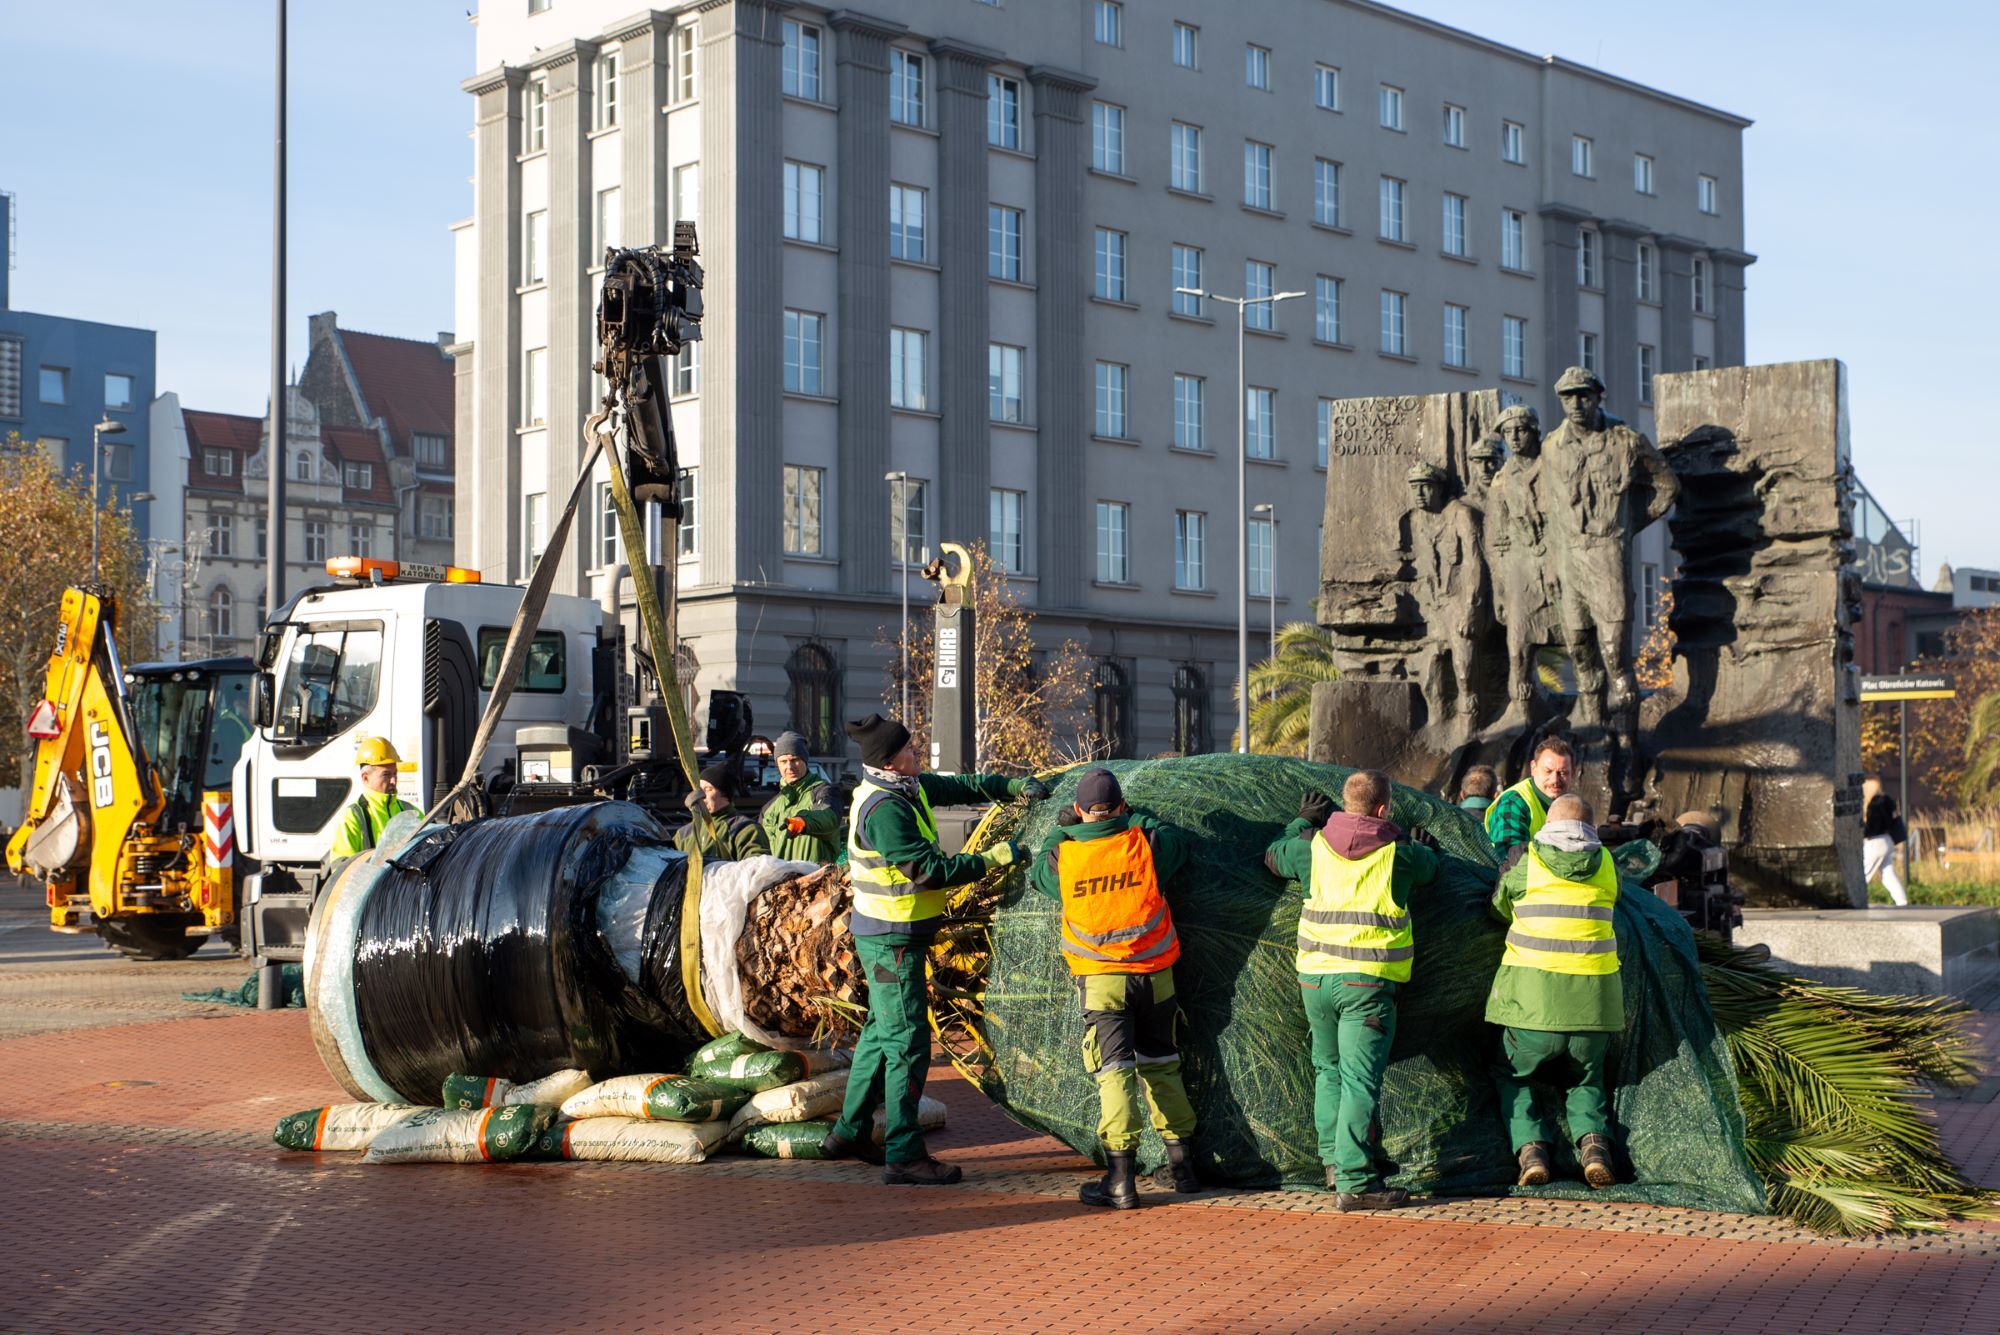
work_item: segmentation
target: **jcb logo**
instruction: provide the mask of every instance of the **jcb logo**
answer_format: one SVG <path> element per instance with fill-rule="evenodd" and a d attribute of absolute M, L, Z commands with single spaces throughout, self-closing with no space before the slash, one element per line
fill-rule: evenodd
<path fill-rule="evenodd" d="M 112 754 L 108 731 L 101 722 L 92 722 L 88 727 L 89 757 L 93 806 L 98 809 L 110 806 L 114 800 L 114 788 L 112 776 Z"/>

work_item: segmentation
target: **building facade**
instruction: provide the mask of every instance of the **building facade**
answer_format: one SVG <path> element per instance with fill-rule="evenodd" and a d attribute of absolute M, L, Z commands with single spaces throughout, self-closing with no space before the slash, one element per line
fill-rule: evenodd
<path fill-rule="evenodd" d="M 604 246 L 667 240 L 677 219 L 698 223 L 707 277 L 704 342 L 674 373 L 673 416 L 694 502 L 677 535 L 683 631 L 701 686 L 749 691 L 761 727 L 804 726 L 824 750 L 845 747 L 825 721 L 879 706 L 894 641 L 902 560 L 944 540 L 987 542 L 1050 644 L 1073 639 L 1097 659 L 1097 714 L 1119 755 L 1228 746 L 1239 595 L 1248 592 L 1252 625 L 1312 618 L 1319 579 L 1327 406 L 1336 398 L 1498 386 L 1555 420 L 1554 377 L 1580 360 L 1609 383 L 1607 407 L 1651 433 L 1650 375 L 1743 361 L 1742 118 L 1553 57 L 1539 57 L 1383 6 L 1346 0 L 1119 2 L 1108 0 L 875 0 L 868 12 L 751 0 L 710 0 L 634 13 L 611 0 L 505 0 L 478 13 L 473 216 L 458 226 L 458 438 L 466 444 L 458 556 L 491 579 L 523 577 L 575 482 L 592 390 L 592 305 Z M 563 560 L 565 588 L 600 597 L 617 553 L 595 497 Z M 1247 312 L 1241 413 L 1251 514 L 1237 514 L 1237 310 L 1200 294 L 1297 297 Z M 1668 563 L 1663 533 L 1642 542 L 1634 585 L 1655 597 Z M 1236 579 L 1238 523 L 1248 523 L 1248 589 Z"/>

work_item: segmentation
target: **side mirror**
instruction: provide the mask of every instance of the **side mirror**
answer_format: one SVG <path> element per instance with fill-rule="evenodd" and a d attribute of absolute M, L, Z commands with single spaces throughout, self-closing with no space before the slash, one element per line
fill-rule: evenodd
<path fill-rule="evenodd" d="M 274 673 L 261 671 L 254 675 L 251 685 L 250 709 L 254 725 L 261 729 L 268 729 L 273 725 L 276 689 Z"/>

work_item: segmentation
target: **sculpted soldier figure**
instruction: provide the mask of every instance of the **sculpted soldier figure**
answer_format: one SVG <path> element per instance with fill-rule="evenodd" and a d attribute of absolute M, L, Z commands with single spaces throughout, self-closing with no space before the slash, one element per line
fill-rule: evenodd
<path fill-rule="evenodd" d="M 1449 658 L 1449 674 L 1456 687 L 1455 712 L 1468 715 L 1476 713 L 1477 701 L 1472 672 L 1476 638 L 1485 625 L 1485 567 L 1477 513 L 1463 501 L 1447 497 L 1448 475 L 1431 464 L 1417 464 L 1406 475 L 1417 501 L 1409 516 L 1410 552 L 1416 575 L 1416 596 L 1429 638 L 1438 648 L 1423 691 L 1436 710 L 1445 673 L 1434 666 L 1437 658 Z"/>
<path fill-rule="evenodd" d="M 1484 512 L 1490 505 L 1491 487 L 1505 460 L 1506 451 L 1499 437 L 1486 437 L 1474 443 L 1468 451 L 1469 473 L 1466 484 L 1466 499 L 1474 508 Z"/>
<path fill-rule="evenodd" d="M 1506 631 L 1509 695 L 1516 705 L 1529 699 L 1533 690 L 1533 655 L 1540 646 L 1556 642 L 1557 631 L 1540 485 L 1542 439 L 1537 414 L 1531 406 L 1515 405 L 1503 411 L 1496 427 L 1511 453 L 1490 487 L 1484 529 L 1494 593 L 1495 615 Z"/>
<path fill-rule="evenodd" d="M 1566 420 L 1543 442 L 1540 487 L 1554 569 L 1558 618 L 1576 671 L 1581 703 L 1598 717 L 1636 702 L 1629 641 L 1632 597 L 1629 554 L 1635 535 L 1668 512 L 1680 487 L 1661 453 L 1641 433 L 1603 414 L 1603 383 L 1588 369 L 1572 366 L 1556 383 Z"/>

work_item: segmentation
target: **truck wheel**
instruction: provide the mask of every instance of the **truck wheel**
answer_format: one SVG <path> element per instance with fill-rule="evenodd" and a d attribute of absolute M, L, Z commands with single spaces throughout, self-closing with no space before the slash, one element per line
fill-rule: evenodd
<path fill-rule="evenodd" d="M 186 920 L 176 917 L 134 917 L 99 921 L 96 931 L 105 944 L 128 958 L 151 961 L 185 960 L 196 952 L 206 940 L 206 936 L 188 936 L 184 931 Z"/>

